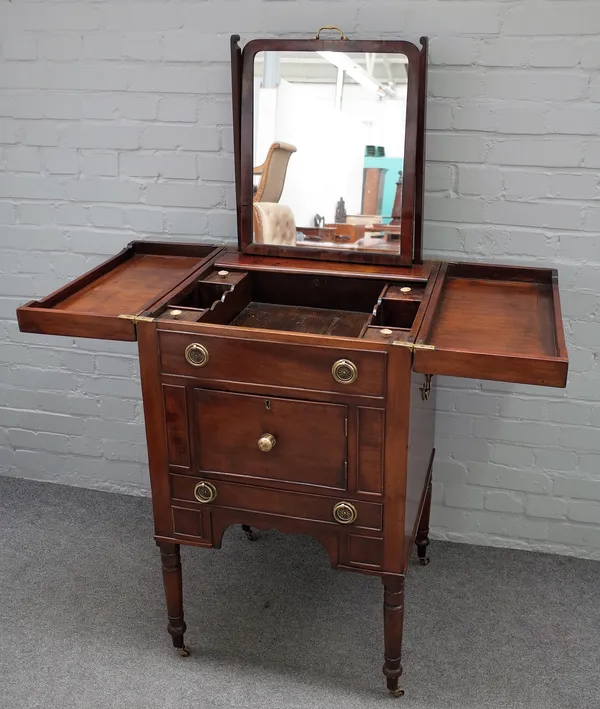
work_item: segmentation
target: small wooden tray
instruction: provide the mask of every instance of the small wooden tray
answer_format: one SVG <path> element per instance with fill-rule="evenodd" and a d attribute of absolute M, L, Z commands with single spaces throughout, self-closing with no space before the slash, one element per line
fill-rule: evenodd
<path fill-rule="evenodd" d="M 135 318 L 197 274 L 223 248 L 210 245 L 201 245 L 165 242 L 133 241 L 118 254 L 40 301 L 31 301 L 17 310 L 18 323 L 21 331 L 48 334 L 132 341 L 136 339 Z"/>
<path fill-rule="evenodd" d="M 425 373 L 562 387 L 566 385 L 568 358 L 564 337 L 558 289 L 557 270 L 461 263 L 446 263 L 440 269 L 426 314 L 415 344 L 414 370 Z"/>

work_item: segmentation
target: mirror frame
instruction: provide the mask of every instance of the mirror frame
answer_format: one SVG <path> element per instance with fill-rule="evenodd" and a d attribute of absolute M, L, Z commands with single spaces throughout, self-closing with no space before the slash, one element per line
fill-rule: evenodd
<path fill-rule="evenodd" d="M 232 35 L 231 40 L 234 144 L 238 237 L 239 251 L 248 255 L 382 265 L 409 265 L 422 262 L 423 200 L 427 60 L 428 40 L 421 37 L 421 48 L 410 42 L 402 40 L 296 39 L 253 39 L 240 49 L 238 35 Z M 253 242 L 253 230 L 254 98 L 254 64 L 257 53 L 267 51 L 291 51 L 298 52 L 321 51 L 355 53 L 400 53 L 406 55 L 408 80 L 405 122 L 405 139 L 401 217 L 401 233 L 398 253 L 311 247 L 258 244 Z"/>

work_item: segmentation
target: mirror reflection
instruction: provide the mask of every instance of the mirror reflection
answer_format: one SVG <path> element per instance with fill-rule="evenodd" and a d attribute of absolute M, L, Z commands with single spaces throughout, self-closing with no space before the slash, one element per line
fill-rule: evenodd
<path fill-rule="evenodd" d="M 269 51 L 256 54 L 254 72 L 254 113 L 253 226 L 255 243 L 324 248 L 399 251 L 407 82 L 407 58 L 402 53 L 280 52 Z"/>

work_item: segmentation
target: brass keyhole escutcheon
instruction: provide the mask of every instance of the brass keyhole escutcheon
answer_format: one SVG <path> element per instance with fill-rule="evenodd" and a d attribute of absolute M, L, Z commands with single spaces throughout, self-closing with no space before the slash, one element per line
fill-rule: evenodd
<path fill-rule="evenodd" d="M 272 450 L 276 444 L 276 437 L 269 433 L 264 433 L 258 440 L 258 447 L 260 451 L 264 452 L 268 452 Z"/>
<path fill-rule="evenodd" d="M 209 353 L 206 347 L 198 343 L 192 343 L 185 348 L 185 358 L 188 363 L 196 367 L 203 367 L 209 362 Z"/>
<path fill-rule="evenodd" d="M 204 482 L 197 483 L 194 488 L 194 496 L 198 502 L 205 504 L 214 501 L 216 498 L 218 493 L 216 488 L 211 482 Z"/>
<path fill-rule="evenodd" d="M 343 524 L 352 524 L 357 518 L 357 511 L 354 505 L 348 502 L 338 502 L 333 508 L 333 516 L 336 522 Z"/>
<path fill-rule="evenodd" d="M 352 361 L 344 359 L 340 359 L 333 364 L 332 371 L 333 378 L 339 383 L 344 384 L 350 384 L 356 381 L 358 377 L 358 370 L 356 365 Z"/>

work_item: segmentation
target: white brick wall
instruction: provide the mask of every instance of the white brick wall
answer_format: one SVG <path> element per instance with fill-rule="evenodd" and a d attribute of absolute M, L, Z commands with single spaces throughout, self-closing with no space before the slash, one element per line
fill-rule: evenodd
<path fill-rule="evenodd" d="M 353 37 L 431 36 L 426 245 L 428 256 L 559 267 L 571 367 L 567 391 L 439 377 L 437 456 L 433 522 L 437 537 L 600 558 L 600 245 L 600 3 L 596 0 L 291 0 L 54 1 L 0 0 L 0 469 L 1 473 L 144 494 L 148 482 L 135 345 L 19 334 L 14 309 L 25 300 L 48 293 L 136 238 L 160 235 L 222 240 L 234 238 L 228 34 L 309 36 L 320 24 L 338 24 Z"/>

